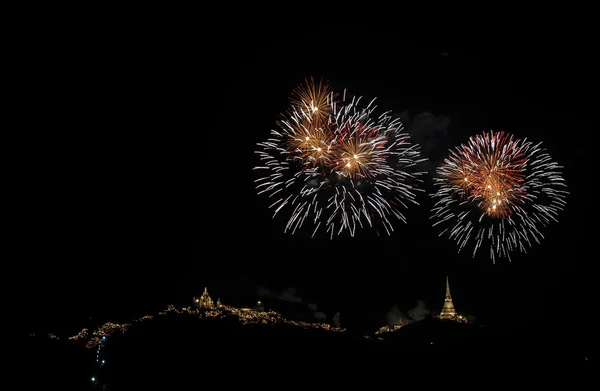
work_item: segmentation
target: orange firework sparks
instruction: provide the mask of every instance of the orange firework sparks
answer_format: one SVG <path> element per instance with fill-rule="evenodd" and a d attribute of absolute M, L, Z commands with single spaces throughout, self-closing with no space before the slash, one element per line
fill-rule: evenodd
<path fill-rule="evenodd" d="M 288 134 L 288 150 L 302 159 L 305 165 L 314 167 L 320 165 L 328 164 L 332 154 L 332 148 L 333 138 L 330 132 L 322 128 L 318 128 L 307 121 L 303 121 L 303 124 L 297 123 L 289 129 L 291 130 Z"/>
<path fill-rule="evenodd" d="M 385 164 L 385 160 L 387 156 L 384 145 L 386 140 L 382 135 L 378 135 L 376 128 L 358 122 L 353 125 L 355 129 L 347 129 L 348 124 L 337 131 L 340 139 L 336 146 L 336 164 L 334 170 L 345 176 L 353 178 L 359 178 L 370 177 L 374 175 L 373 171 L 378 165 Z"/>
<path fill-rule="evenodd" d="M 335 95 L 332 91 L 328 83 L 323 81 L 316 83 L 313 78 L 305 80 L 304 84 L 301 85 L 292 92 L 291 102 L 293 107 L 297 110 L 302 113 L 308 118 L 314 119 L 316 124 L 318 124 L 328 117 L 331 111 L 331 102 L 335 99 Z"/>
<path fill-rule="evenodd" d="M 473 165 L 469 163 L 468 157 L 464 157 L 452 152 L 452 160 L 448 160 L 448 169 L 446 172 L 448 183 L 455 187 L 460 196 L 463 200 L 468 198 L 470 193 L 469 189 L 474 186 L 476 175 L 473 169 Z"/>

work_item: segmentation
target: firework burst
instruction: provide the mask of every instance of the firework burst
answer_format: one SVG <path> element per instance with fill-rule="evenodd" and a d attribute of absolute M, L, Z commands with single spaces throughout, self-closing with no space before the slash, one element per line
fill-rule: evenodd
<path fill-rule="evenodd" d="M 290 109 L 277 124 L 279 128 L 271 131 L 271 136 L 267 141 L 259 143 L 256 151 L 261 162 L 255 169 L 259 175 L 255 182 L 258 193 L 267 195 L 274 201 L 270 206 L 275 215 L 286 214 L 288 218 L 285 230 L 293 233 L 306 226 L 311 226 L 313 236 L 320 230 L 324 230 L 331 236 L 345 232 L 354 237 L 357 228 L 368 227 L 383 227 L 389 235 L 393 230 L 392 219 L 406 221 L 403 211 L 410 204 L 416 204 L 416 192 L 423 191 L 419 187 L 421 173 L 416 172 L 415 165 L 421 161 L 418 146 L 412 145 L 399 120 L 392 117 L 389 112 L 376 116 L 374 100 L 362 107 L 360 97 L 346 97 L 345 91 L 340 100 L 327 83 L 316 83 L 311 79 L 293 92 Z"/>
<path fill-rule="evenodd" d="M 297 160 L 301 164 L 307 167 L 325 167 L 331 162 L 332 154 L 333 134 L 325 128 L 318 127 L 312 122 L 304 118 L 300 118 L 296 115 L 292 115 L 291 121 L 281 121 L 280 126 L 285 133 L 286 142 L 287 142 L 286 148 L 292 158 Z"/>
<path fill-rule="evenodd" d="M 519 140 L 504 132 L 490 131 L 470 138 L 469 142 L 454 149 L 437 170 L 438 177 L 433 180 L 438 190 L 432 196 L 436 200 L 433 210 L 434 225 L 444 228 L 439 236 L 446 235 L 458 243 L 459 251 L 470 243 L 473 247 L 473 257 L 481 247 L 488 247 L 490 256 L 494 261 L 497 256 L 510 258 L 510 253 L 517 248 L 523 252 L 535 242 L 539 243 L 543 236 L 539 229 L 556 220 L 559 211 L 564 208 L 567 192 L 561 169 L 541 146 L 526 140 Z"/>
<path fill-rule="evenodd" d="M 313 78 L 306 80 L 292 92 L 291 103 L 292 109 L 303 116 L 312 120 L 317 123 L 319 123 L 327 118 L 330 114 L 332 101 L 336 99 L 336 94 L 332 90 L 328 82 L 320 81 L 316 84 Z"/>
<path fill-rule="evenodd" d="M 384 167 L 389 156 L 387 153 L 387 138 L 385 133 L 378 132 L 378 127 L 371 124 L 364 124 L 359 121 L 349 121 L 351 122 L 341 124 L 341 127 L 337 129 L 337 136 L 336 158 L 334 170 L 341 175 L 353 178 L 368 178 L 376 175 L 379 167 Z"/>

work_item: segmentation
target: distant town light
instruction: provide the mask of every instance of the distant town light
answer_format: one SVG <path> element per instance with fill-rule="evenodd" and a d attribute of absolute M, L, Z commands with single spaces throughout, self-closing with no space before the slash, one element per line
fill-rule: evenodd
<path fill-rule="evenodd" d="M 96 381 L 95 377 L 92 377 L 91 380 L 93 382 L 95 382 Z"/>

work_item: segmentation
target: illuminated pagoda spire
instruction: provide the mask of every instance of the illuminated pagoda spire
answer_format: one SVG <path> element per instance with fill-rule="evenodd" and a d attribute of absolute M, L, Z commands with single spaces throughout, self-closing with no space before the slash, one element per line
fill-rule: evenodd
<path fill-rule="evenodd" d="M 207 291 L 207 288 L 205 287 L 204 291 L 200 299 L 199 304 L 200 308 L 205 308 L 210 309 L 214 308 L 214 304 Z"/>
<path fill-rule="evenodd" d="M 450 292 L 448 277 L 446 277 L 446 293 L 444 301 L 444 305 L 439 317 L 441 318 L 439 319 L 455 319 L 457 315 L 456 311 L 454 308 Z"/>

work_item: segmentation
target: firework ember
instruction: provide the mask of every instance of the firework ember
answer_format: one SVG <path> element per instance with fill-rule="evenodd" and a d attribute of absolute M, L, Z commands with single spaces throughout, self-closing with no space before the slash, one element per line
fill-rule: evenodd
<path fill-rule="evenodd" d="M 543 236 L 539 229 L 557 218 L 558 212 L 565 207 L 566 186 L 559 167 L 539 144 L 534 145 L 530 141 L 516 139 L 507 133 L 490 131 L 470 138 L 469 142 L 454 149 L 437 170 L 438 177 L 434 181 L 438 189 L 433 196 L 436 201 L 433 210 L 434 225 L 443 227 L 441 235 L 446 235 L 458 243 L 459 251 L 469 243 L 473 244 L 473 256 L 482 246 L 489 246 L 490 257 L 494 260 L 497 256 L 510 258 L 510 252 L 517 248 L 524 253 L 533 241 L 539 242 Z"/>
<path fill-rule="evenodd" d="M 271 131 L 271 138 L 258 144 L 257 152 L 262 164 L 255 168 L 260 175 L 256 181 L 256 187 L 259 194 L 266 194 L 274 200 L 271 206 L 275 215 L 285 213 L 289 216 L 285 230 L 293 233 L 302 227 L 309 225 L 313 227 L 313 236 L 322 228 L 331 236 L 347 232 L 353 237 L 358 227 L 383 227 L 389 235 L 393 230 L 392 219 L 407 221 L 402 212 L 410 204 L 416 204 L 416 192 L 423 191 L 419 187 L 421 173 L 416 172 L 415 165 L 421 161 L 418 146 L 412 145 L 399 120 L 394 118 L 388 112 L 375 116 L 374 100 L 362 107 L 360 97 L 347 97 L 344 91 L 341 98 L 324 82 L 315 83 L 311 78 L 293 92 L 290 109 L 277 124 L 279 129 Z"/>
<path fill-rule="evenodd" d="M 320 81 L 317 84 L 313 78 L 305 80 L 304 84 L 297 87 L 292 93 L 291 101 L 292 109 L 300 113 L 304 116 L 318 122 L 325 120 L 329 115 L 331 111 L 331 102 L 336 98 L 336 94 L 330 88 L 329 83 Z"/>

